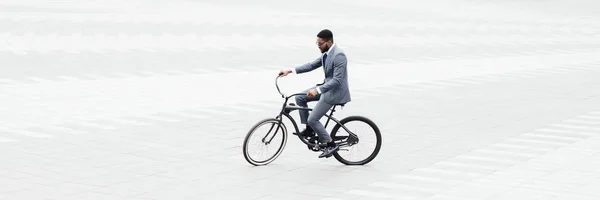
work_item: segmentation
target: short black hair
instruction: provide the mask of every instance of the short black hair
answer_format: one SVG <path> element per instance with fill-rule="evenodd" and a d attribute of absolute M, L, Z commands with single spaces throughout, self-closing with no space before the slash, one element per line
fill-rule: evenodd
<path fill-rule="evenodd" d="M 324 29 L 320 31 L 317 35 L 317 37 L 318 37 L 324 40 L 325 41 L 333 41 L 333 33 L 331 31 L 327 29 Z"/>

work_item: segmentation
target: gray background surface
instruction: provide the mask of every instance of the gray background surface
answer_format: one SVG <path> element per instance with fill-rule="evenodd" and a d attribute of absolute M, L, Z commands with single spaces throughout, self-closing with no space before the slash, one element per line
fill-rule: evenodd
<path fill-rule="evenodd" d="M 529 1 L 430 0 L 417 2 L 400 0 L 270 1 L 266 0 L 244 1 L 223 0 L 217 1 L 58 1 L 22 0 L 0 2 L 0 199 L 310 199 L 478 199 L 598 199 L 600 195 L 600 47 L 600 4 L 596 1 Z M 327 27 L 334 32 L 336 43 L 347 52 L 353 101 L 334 114 L 340 118 L 351 115 L 364 115 L 375 121 L 382 131 L 383 145 L 379 156 L 367 166 L 345 166 L 333 159 L 320 159 L 291 134 L 283 154 L 268 166 L 252 167 L 243 159 L 241 146 L 246 133 L 258 120 L 276 115 L 282 101 L 273 84 L 278 71 L 311 61 L 319 55 L 315 42 L 317 32 Z M 287 76 L 279 83 L 284 92 L 292 94 L 322 81 L 322 70 L 308 74 Z"/>

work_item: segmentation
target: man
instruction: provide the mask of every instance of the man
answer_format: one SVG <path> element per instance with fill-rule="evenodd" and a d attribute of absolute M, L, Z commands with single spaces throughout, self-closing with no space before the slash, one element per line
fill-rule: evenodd
<path fill-rule="evenodd" d="M 311 71 L 323 66 L 325 77 L 324 83 L 308 89 L 304 91 L 307 95 L 300 95 L 296 96 L 296 105 L 306 107 L 308 102 L 318 101 L 314 108 L 310 113 L 306 110 L 299 110 L 301 122 L 307 126 L 300 134 L 307 137 L 314 136 L 314 132 L 318 133 L 320 144 L 327 144 L 319 158 L 329 157 L 340 148 L 334 143 L 324 127 L 319 120 L 330 110 L 333 105 L 340 104 L 344 104 L 351 101 L 348 85 L 347 60 L 345 53 L 338 47 L 334 43 L 332 31 L 325 29 L 317 33 L 317 45 L 323 55 L 313 61 L 289 70 L 282 70 L 278 75 L 285 76 L 291 73 L 299 74 Z"/>

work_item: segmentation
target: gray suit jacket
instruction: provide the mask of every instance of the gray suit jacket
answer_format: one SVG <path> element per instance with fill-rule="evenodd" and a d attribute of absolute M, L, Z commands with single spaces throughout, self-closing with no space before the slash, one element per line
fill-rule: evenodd
<path fill-rule="evenodd" d="M 299 74 L 311 71 L 321 66 L 323 66 L 325 77 L 325 81 L 323 85 L 318 86 L 321 93 L 321 99 L 330 104 L 340 104 L 350 102 L 351 100 L 348 81 L 347 64 L 347 59 L 345 53 L 335 45 L 331 49 L 326 59 L 326 63 L 323 65 L 321 56 L 315 60 L 295 68 L 296 73 Z"/>

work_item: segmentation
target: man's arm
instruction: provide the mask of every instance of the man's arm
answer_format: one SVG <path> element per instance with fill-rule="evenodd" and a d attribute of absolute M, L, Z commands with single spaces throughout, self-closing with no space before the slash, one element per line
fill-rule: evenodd
<path fill-rule="evenodd" d="M 322 85 L 318 87 L 317 88 L 318 93 L 324 93 L 332 89 L 333 88 L 339 87 L 341 84 L 343 74 L 346 72 L 347 66 L 347 59 L 344 53 L 338 55 L 333 59 L 334 65 L 334 73 L 333 78 L 326 82 Z"/>
<path fill-rule="evenodd" d="M 322 66 L 321 61 L 321 56 L 313 61 L 302 65 L 291 69 L 292 73 L 299 74 L 312 71 L 313 70 L 321 66 Z"/>

